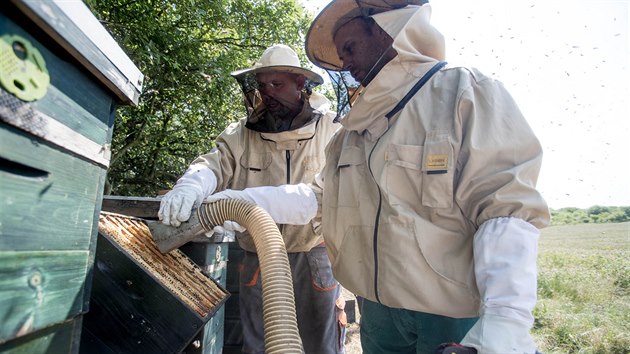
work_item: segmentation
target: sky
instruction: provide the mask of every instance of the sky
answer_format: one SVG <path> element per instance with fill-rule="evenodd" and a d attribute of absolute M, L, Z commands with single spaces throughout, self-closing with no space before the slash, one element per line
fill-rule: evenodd
<path fill-rule="evenodd" d="M 543 146 L 544 152 L 543 164 L 538 182 L 538 188 L 551 208 L 605 206 L 630 206 L 630 45 L 629 30 L 630 0 L 541 0 L 519 1 L 491 0 L 430 0 L 432 11 L 432 23 L 446 38 L 446 58 L 449 64 L 474 67 L 502 82 L 514 98 Z M 327 4 L 329 0 L 299 0 L 306 8 L 316 14 Z"/>

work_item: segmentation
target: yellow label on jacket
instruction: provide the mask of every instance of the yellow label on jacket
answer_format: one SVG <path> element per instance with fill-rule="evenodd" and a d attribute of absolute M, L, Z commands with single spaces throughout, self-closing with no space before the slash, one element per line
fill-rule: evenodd
<path fill-rule="evenodd" d="M 439 154 L 441 155 L 429 155 L 427 156 L 426 167 L 428 169 L 447 169 L 448 167 L 448 155 L 444 154 Z"/>

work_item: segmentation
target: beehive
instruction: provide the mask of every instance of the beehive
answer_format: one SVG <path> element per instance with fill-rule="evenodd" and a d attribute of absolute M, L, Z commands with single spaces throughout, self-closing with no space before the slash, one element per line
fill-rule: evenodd
<path fill-rule="evenodd" d="M 84 333 L 81 345 L 81 352 L 158 352 L 162 353 L 181 352 L 227 299 L 228 294 L 217 282 L 203 274 L 201 269 L 178 249 L 165 254 L 160 253 L 152 238 L 144 220 L 117 214 L 101 212 L 90 311 L 84 318 Z"/>
<path fill-rule="evenodd" d="M 118 105 L 137 105 L 142 87 L 143 75 L 82 1 L 62 1 L 4 0 L 0 6 L 0 318 L 0 353 L 76 353 L 79 349 L 83 315 L 88 312 L 97 237 L 97 224 L 107 172 L 110 163 L 112 134 Z"/>

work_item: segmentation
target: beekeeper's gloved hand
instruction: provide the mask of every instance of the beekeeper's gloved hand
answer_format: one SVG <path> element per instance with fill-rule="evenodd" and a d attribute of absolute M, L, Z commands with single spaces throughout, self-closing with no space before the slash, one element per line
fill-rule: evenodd
<path fill-rule="evenodd" d="M 191 165 L 184 174 L 177 182 L 174 188 L 162 197 L 158 214 L 158 218 L 165 224 L 177 227 L 183 222 L 189 220 L 193 207 L 198 207 L 206 196 L 214 191 L 217 183 L 215 175 L 209 168 L 204 165 Z"/>
<path fill-rule="evenodd" d="M 158 215 L 159 219 L 165 224 L 178 227 L 182 222 L 187 221 L 190 217 L 192 208 L 200 203 L 197 202 L 201 196 L 202 192 L 198 186 L 193 185 L 181 184 L 182 185 L 177 185 L 162 198 Z"/>
<path fill-rule="evenodd" d="M 209 231 L 204 234 L 207 238 L 209 238 L 213 237 L 215 233 L 220 234 L 225 234 L 228 232 L 243 232 L 247 229 L 236 222 L 228 220 L 226 220 L 223 225 L 219 225 L 215 226 L 212 230 Z"/>
<path fill-rule="evenodd" d="M 308 223 L 315 217 L 318 207 L 315 195 L 311 189 L 304 182 L 296 185 L 290 185 L 253 187 L 242 190 L 227 190 L 211 195 L 206 198 L 206 202 L 213 202 L 224 199 L 239 199 L 249 201 L 254 203 L 267 211 L 274 221 L 279 224 L 304 225 Z"/>

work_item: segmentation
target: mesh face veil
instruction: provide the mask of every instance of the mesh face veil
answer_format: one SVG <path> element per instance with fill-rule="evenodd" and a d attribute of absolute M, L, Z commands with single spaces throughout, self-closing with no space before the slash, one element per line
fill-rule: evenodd
<path fill-rule="evenodd" d="M 247 111 L 248 123 L 256 124 L 269 115 L 275 120 L 285 120 L 287 113 L 294 113 L 298 103 L 301 107 L 303 99 L 308 99 L 314 87 L 323 83 L 322 76 L 308 69 L 301 67 L 299 58 L 294 50 L 283 44 L 276 44 L 267 48 L 256 63 L 251 68 L 241 69 L 230 73 L 238 82 L 244 95 L 244 103 Z M 295 76 L 297 87 L 293 90 L 294 86 L 288 81 L 291 74 L 300 76 Z M 274 76 L 280 77 L 275 81 Z M 300 83 L 304 78 L 304 84 Z M 303 91 L 300 95 L 299 89 Z"/>
<path fill-rule="evenodd" d="M 247 113 L 247 117 L 248 123 L 253 124 L 258 122 L 268 115 L 272 113 L 266 105 L 262 94 L 260 85 L 256 78 L 256 72 L 247 72 L 234 76 L 242 90 L 243 94 L 244 103 Z M 307 100 L 310 96 L 313 88 L 321 84 L 313 81 L 306 77 L 304 87 L 302 91 L 302 97 Z M 286 102 L 284 102 L 276 97 L 274 97 L 279 103 L 288 107 Z M 273 83 L 266 83 L 265 85 L 273 89 L 274 85 Z"/>
<path fill-rule="evenodd" d="M 328 72 L 337 95 L 337 109 L 338 115 L 345 115 L 364 90 L 364 86 L 352 78 L 349 72 L 343 70 L 343 64 L 337 52 L 333 38 L 339 29 L 346 24 L 356 18 L 369 18 L 380 13 L 403 8 L 410 5 L 421 6 L 429 2 L 428 0 L 333 0 L 323 9 L 311 24 L 305 39 L 305 47 L 307 56 L 312 63 Z M 386 51 L 372 68 L 372 73 L 387 52 Z M 369 72 L 365 77 L 370 76 Z"/>
<path fill-rule="evenodd" d="M 330 77 L 337 100 L 337 114 L 334 121 L 337 122 L 348 113 L 353 104 L 360 95 L 364 88 L 360 83 L 353 78 L 349 71 L 338 71 L 326 70 Z"/>

